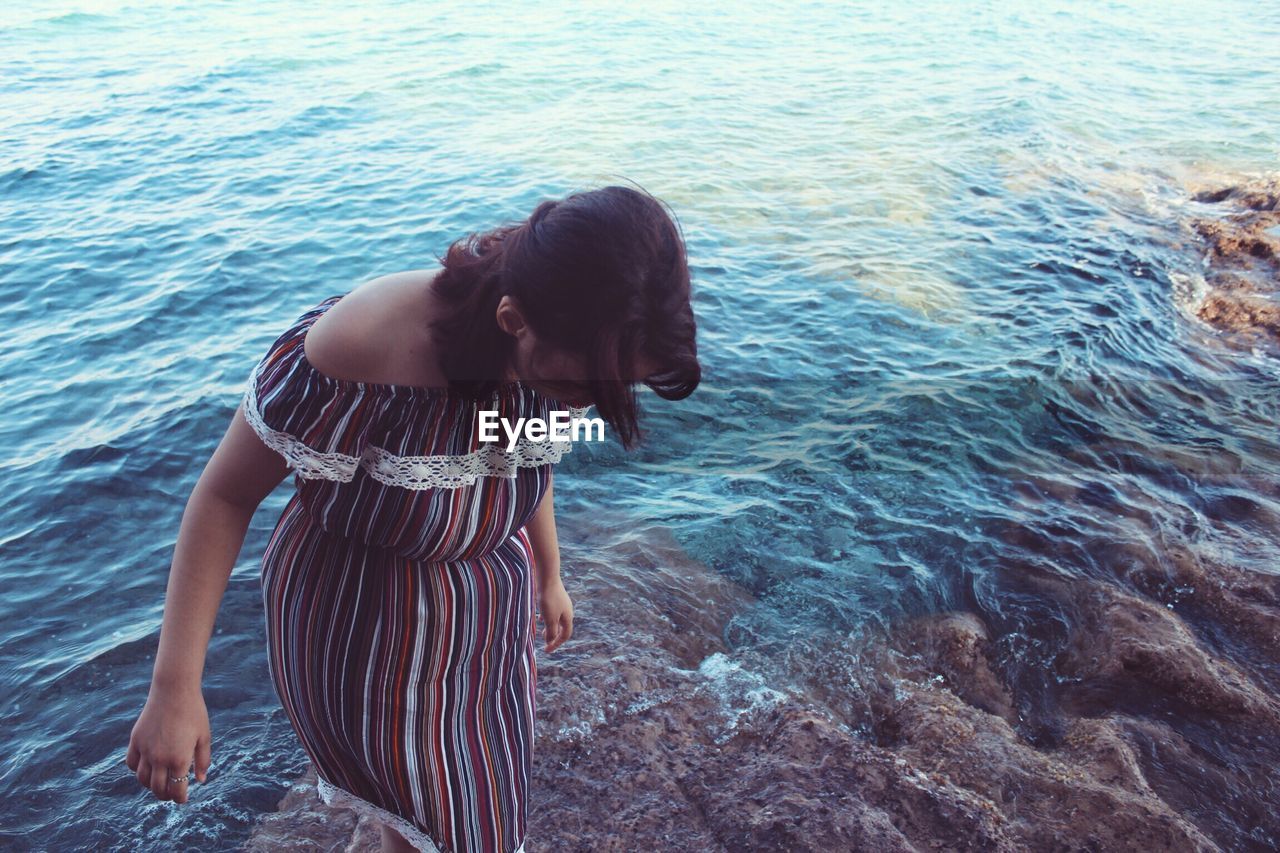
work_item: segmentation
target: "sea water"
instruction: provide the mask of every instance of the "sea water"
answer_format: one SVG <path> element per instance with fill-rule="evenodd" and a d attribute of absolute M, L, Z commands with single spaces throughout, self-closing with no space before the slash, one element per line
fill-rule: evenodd
<path fill-rule="evenodd" d="M 1072 616 L 1018 586 L 1028 566 L 1111 584 L 1117 544 L 1158 550 L 1167 538 L 1194 541 L 1255 572 L 1275 572 L 1279 469 L 1276 356 L 1259 348 L 1230 348 L 1192 315 L 1202 271 L 1187 188 L 1200 180 L 1276 169 L 1280 11 L 1263 3 L 1213 3 L 526 4 L 370 2 L 328 7 L 234 2 L 27 2 L 0 11 L 0 318 L 5 496 L 0 505 L 0 835 L 3 845 L 52 849 L 235 848 L 307 764 L 267 678 L 257 562 L 290 488 L 282 486 L 257 513 L 231 578 L 210 646 L 203 685 L 214 726 L 214 773 L 183 808 L 155 801 L 124 766 L 125 747 L 148 688 L 169 565 L 185 501 L 225 429 L 262 351 L 302 310 L 384 272 L 433 266 L 452 239 L 525 216 L 538 201 L 609 183 L 635 182 L 672 205 L 688 242 L 705 382 L 689 400 L 641 395 L 648 440 L 629 455 L 614 442 L 578 446 L 557 471 L 557 513 L 578 520 L 601 508 L 668 530 L 692 558 L 751 592 L 757 602 L 732 620 L 723 640 L 798 675 L 815 631 L 853 633 L 918 613 L 977 609 L 1000 629 L 1001 670 L 1032 699 L 1024 715 L 1028 737 L 1037 733 L 1036 685 L 1047 685 Z M 1051 558 L 1008 540 L 1010 524 L 1058 542 Z M 1236 480 L 1188 477 L 1186 458 L 1223 461 Z M 1090 498 L 1057 501 L 1049 483 Z"/>

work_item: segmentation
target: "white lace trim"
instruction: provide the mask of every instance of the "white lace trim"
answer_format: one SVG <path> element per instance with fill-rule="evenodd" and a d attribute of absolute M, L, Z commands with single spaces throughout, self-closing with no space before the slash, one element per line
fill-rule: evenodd
<path fill-rule="evenodd" d="M 447 849 L 440 846 L 425 832 L 408 820 L 362 798 L 317 776 L 317 790 L 322 801 L 327 805 L 346 808 L 388 825 L 417 849 L 426 853 L 447 853 Z"/>
<path fill-rule="evenodd" d="M 513 450 L 506 450 L 506 439 L 491 443 L 467 454 L 449 455 L 400 456 L 373 445 L 368 445 L 359 457 L 336 452 L 326 453 L 310 447 L 289 433 L 272 429 L 262 420 L 256 396 L 257 375 L 255 370 L 243 400 L 243 410 L 247 421 L 267 446 L 280 453 L 302 478 L 352 482 L 358 467 L 363 467 L 372 478 L 384 484 L 417 490 L 433 488 L 457 488 L 473 485 L 480 476 L 515 478 L 518 468 L 558 463 L 572 448 L 572 441 L 536 441 L 520 436 Z M 590 407 L 569 406 L 570 421 L 585 417 Z"/>
<path fill-rule="evenodd" d="M 473 484 L 479 476 L 515 478 L 517 468 L 556 463 L 570 450 L 571 442 L 548 442 L 538 443 L 520 442 L 510 454 L 495 443 L 465 455 L 398 456 L 376 446 L 370 446 L 360 462 L 372 477 L 386 484 L 412 489 L 439 488 L 456 488 Z"/>
<path fill-rule="evenodd" d="M 325 804 L 349 809 L 367 817 L 387 824 L 421 852 L 428 853 L 450 853 L 447 847 L 440 845 L 428 834 L 406 819 L 329 782 L 322 777 L 317 776 L 317 788 L 320 797 Z M 524 839 L 512 853 L 525 853 L 525 843 Z"/>

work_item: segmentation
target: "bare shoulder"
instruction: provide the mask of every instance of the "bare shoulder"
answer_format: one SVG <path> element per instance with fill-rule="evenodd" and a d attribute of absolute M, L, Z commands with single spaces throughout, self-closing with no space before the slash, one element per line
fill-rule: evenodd
<path fill-rule="evenodd" d="M 436 270 L 410 270 L 376 277 L 362 283 L 325 311 L 310 327 L 304 341 L 306 359 L 315 369 L 328 376 L 342 380 L 409 385 L 444 385 L 441 375 L 427 366 L 435 364 L 427 326 L 431 306 L 427 302 L 428 289 Z"/>

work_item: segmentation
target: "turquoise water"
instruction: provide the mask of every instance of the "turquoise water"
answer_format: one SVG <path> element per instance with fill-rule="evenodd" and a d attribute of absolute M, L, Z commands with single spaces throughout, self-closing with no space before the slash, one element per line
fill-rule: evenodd
<path fill-rule="evenodd" d="M 540 199 L 632 179 L 676 209 L 689 243 L 706 383 L 678 404 L 645 395 L 648 443 L 628 456 L 615 444 L 581 448 L 563 463 L 558 512 L 576 518 L 602 506 L 672 532 L 692 556 L 753 590 L 761 604 L 732 623 L 728 641 L 774 662 L 774 679 L 799 678 L 811 628 L 859 631 L 906 614 L 973 606 L 1001 627 L 1007 676 L 1026 688 L 1026 732 L 1050 737 L 1052 664 L 1072 615 L 1018 590 L 1010 565 L 1102 580 L 1117 575 L 1116 555 L 1184 540 L 1259 571 L 1274 571 L 1280 552 L 1270 520 L 1280 516 L 1275 354 L 1227 347 L 1192 316 L 1201 266 L 1187 229 L 1187 186 L 1203 178 L 1276 169 L 1280 9 L 1250 4 L 876 4 L 856 9 L 808 4 L 737 3 L 722 10 L 548 3 L 515 14 L 502 5 L 367 3 L 317 12 L 308 4 L 34 4 L 1 12 L 0 258 L 5 469 L 0 602 L 0 837 L 7 846 L 114 848 L 239 843 L 307 763 L 267 681 L 257 563 L 289 490 L 282 488 L 258 513 L 227 590 L 207 660 L 205 687 L 215 735 L 212 782 L 184 808 L 154 801 L 122 764 L 130 730 L 146 696 L 172 550 L 186 497 L 225 429 L 260 352 L 304 308 L 380 273 L 430 266 L 453 238 L 526 215 Z M 1051 545 L 1029 550 L 1006 535 L 1012 525 Z M 1235 477 L 1196 478 L 1214 458 Z M 1046 482 L 1086 497 L 1056 502 Z"/>

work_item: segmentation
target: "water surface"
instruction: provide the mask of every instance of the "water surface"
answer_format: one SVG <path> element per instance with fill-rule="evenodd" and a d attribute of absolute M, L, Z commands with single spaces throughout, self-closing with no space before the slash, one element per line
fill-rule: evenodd
<path fill-rule="evenodd" d="M 525 216 L 539 200 L 608 183 L 636 181 L 675 208 L 688 241 L 706 382 L 678 404 L 645 395 L 648 443 L 628 456 L 614 443 L 583 448 L 562 463 L 557 512 L 578 519 L 600 507 L 668 528 L 687 553 L 758 597 L 730 623 L 724 640 L 759 664 L 769 685 L 802 688 L 822 635 L 868 631 L 920 613 L 974 609 L 998 628 L 1001 672 L 1018 690 L 1022 734 L 1051 745 L 1058 715 L 1055 666 L 1075 618 L 1024 581 L 1040 574 L 1118 585 L 1136 552 L 1158 563 L 1171 543 L 1259 574 L 1276 571 L 1280 471 L 1275 353 L 1229 346 L 1192 316 L 1201 275 L 1189 185 L 1276 168 L 1280 12 L 1245 2 L 1057 4 L 734 4 L 732 9 L 543 3 L 518 15 L 497 4 L 372 2 L 318 12 L 309 3 L 30 3 L 0 13 L 0 233 L 5 499 L 1 502 L 0 787 L 7 845 L 58 848 L 236 847 L 307 764 L 267 679 L 257 562 L 289 490 L 283 486 L 258 512 L 227 590 L 207 659 L 205 694 L 214 725 L 214 772 L 186 807 L 154 801 L 122 764 L 130 730 L 146 696 L 169 564 L 185 500 L 227 425 L 257 357 L 301 310 L 383 272 L 432 266 L 453 238 Z M 1229 807 L 1236 792 L 1207 790 L 1198 825 L 1227 848 L 1251 832 Z M 1280 673 L 1199 615 L 1191 624 L 1272 691 Z M 1249 755 L 1190 724 L 1184 729 L 1210 766 L 1236 766 Z M 1278 786 L 1275 766 L 1256 766 L 1254 796 Z"/>

